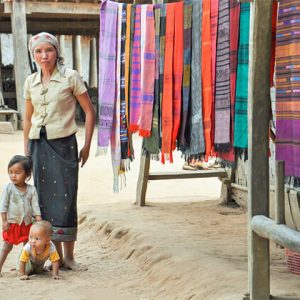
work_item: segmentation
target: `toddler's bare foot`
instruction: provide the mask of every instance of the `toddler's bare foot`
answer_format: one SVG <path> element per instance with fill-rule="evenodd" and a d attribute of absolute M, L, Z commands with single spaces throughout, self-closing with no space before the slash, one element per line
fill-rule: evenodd
<path fill-rule="evenodd" d="M 81 264 L 76 262 L 75 260 L 71 260 L 65 259 L 64 262 L 63 266 L 67 269 L 69 269 L 75 271 L 85 271 L 89 269 L 85 266 Z"/>
<path fill-rule="evenodd" d="M 27 275 L 21 275 L 20 278 L 20 280 L 29 280 L 29 276 Z"/>

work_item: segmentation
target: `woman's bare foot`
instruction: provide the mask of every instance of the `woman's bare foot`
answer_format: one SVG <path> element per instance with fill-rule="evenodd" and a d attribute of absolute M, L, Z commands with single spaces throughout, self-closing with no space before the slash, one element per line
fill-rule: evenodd
<path fill-rule="evenodd" d="M 63 266 L 67 269 L 75 271 L 85 271 L 89 269 L 85 266 L 79 263 L 78 264 L 75 260 L 71 260 L 65 259 L 64 260 Z"/>

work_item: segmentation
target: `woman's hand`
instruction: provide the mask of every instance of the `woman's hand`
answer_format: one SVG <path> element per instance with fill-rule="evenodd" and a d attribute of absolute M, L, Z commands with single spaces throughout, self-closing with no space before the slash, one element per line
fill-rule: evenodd
<path fill-rule="evenodd" d="M 90 148 L 90 147 L 85 146 L 80 150 L 79 157 L 79 164 L 81 161 L 81 167 L 83 167 L 86 162 L 89 156 Z"/>
<path fill-rule="evenodd" d="M 8 230 L 9 232 L 10 225 L 11 224 L 7 221 L 3 221 L 2 224 L 2 230 L 7 232 Z"/>

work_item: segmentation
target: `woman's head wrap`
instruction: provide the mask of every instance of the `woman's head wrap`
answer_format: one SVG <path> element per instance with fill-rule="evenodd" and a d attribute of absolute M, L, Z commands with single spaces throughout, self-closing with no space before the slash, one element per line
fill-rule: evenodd
<path fill-rule="evenodd" d="M 56 65 L 60 73 L 64 74 L 65 70 L 64 59 L 61 54 L 61 51 L 57 38 L 51 34 L 46 32 L 41 32 L 31 37 L 30 41 L 29 42 L 29 49 L 32 56 L 34 59 L 34 51 L 35 47 L 41 43 L 42 43 L 46 42 L 51 44 L 55 47 L 57 54 L 57 60 Z"/>

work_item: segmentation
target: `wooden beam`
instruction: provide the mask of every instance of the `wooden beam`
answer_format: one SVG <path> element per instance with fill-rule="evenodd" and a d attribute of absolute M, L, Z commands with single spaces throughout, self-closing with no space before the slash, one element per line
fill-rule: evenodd
<path fill-rule="evenodd" d="M 61 16 L 67 17 L 69 16 L 78 18 L 88 16 L 94 16 L 98 17 L 99 15 L 100 3 L 89 3 L 55 2 L 47 2 L 33 1 L 35 2 L 30 1 L 26 1 L 26 10 L 25 8 L 26 15 L 31 14 L 44 14 L 52 17 L 54 16 L 58 18 L 63 17 Z M 11 14 L 13 10 L 13 1 L 6 1 L 0 7 L 0 15 Z"/>
<path fill-rule="evenodd" d="M 268 155 L 269 143 L 270 97 L 270 89 L 269 82 L 270 74 L 271 40 L 272 6 L 273 0 L 256 0 L 251 4 L 250 31 L 250 59 L 248 104 L 249 130 L 248 143 L 249 163 L 248 176 L 249 182 L 248 189 L 248 201 L 249 205 L 248 214 L 248 232 L 249 236 L 248 241 L 248 267 L 249 291 L 251 300 L 270 300 L 270 270 L 269 241 L 262 238 L 253 231 L 250 226 L 252 218 L 257 215 L 269 216 L 269 159 Z"/>
<path fill-rule="evenodd" d="M 280 245 L 298 253 L 300 253 L 300 232 L 292 229 L 285 225 L 281 224 L 276 224 L 276 222 L 271 219 L 266 217 L 262 215 L 257 215 L 252 218 L 251 225 L 252 230 L 256 232 L 256 234 L 265 239 L 270 240 Z"/>
<path fill-rule="evenodd" d="M 50 32 L 55 35 L 80 35 L 97 36 L 99 33 L 99 20 L 76 20 L 72 21 L 64 20 L 63 21 L 53 20 L 29 19 L 27 22 L 27 28 L 28 34 L 36 34 L 43 31 Z M 7 19 L 8 20 L 0 20 L 0 33 L 12 33 L 11 21 Z"/>
<path fill-rule="evenodd" d="M 285 189 L 284 185 L 285 173 L 285 165 L 284 161 L 276 161 L 276 181 L 275 202 L 275 220 L 277 224 L 285 224 Z"/>
<path fill-rule="evenodd" d="M 16 85 L 17 104 L 20 115 L 21 121 L 22 121 L 24 117 L 25 105 L 25 100 L 23 97 L 23 88 L 26 77 L 29 75 L 30 71 L 28 58 L 27 31 L 25 9 L 25 0 L 13 0 L 12 3 L 12 12 L 11 16 L 12 30 L 14 53 L 14 69 Z"/>

